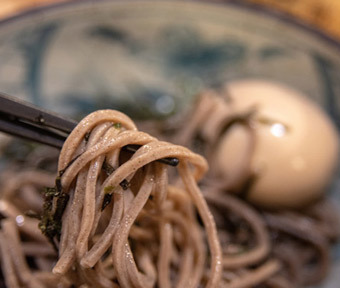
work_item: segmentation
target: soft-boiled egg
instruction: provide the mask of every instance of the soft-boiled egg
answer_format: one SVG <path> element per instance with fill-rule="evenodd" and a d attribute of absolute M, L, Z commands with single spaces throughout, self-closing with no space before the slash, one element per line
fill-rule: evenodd
<path fill-rule="evenodd" d="M 250 163 L 250 169 L 258 176 L 247 194 L 247 200 L 258 206 L 270 208 L 299 208 L 319 198 L 325 193 L 337 167 L 339 151 L 339 141 L 336 127 L 325 113 L 319 106 L 297 91 L 279 84 L 257 80 L 243 80 L 227 84 L 226 89 L 235 113 L 241 113 L 252 109 L 256 110 L 251 126 L 255 133 L 254 148 Z M 245 127 L 241 125 L 235 125 L 221 137 L 215 153 L 216 164 L 219 170 L 227 177 L 236 174 L 234 170 L 240 167 L 238 160 L 243 158 L 246 147 L 242 142 L 247 140 Z"/>

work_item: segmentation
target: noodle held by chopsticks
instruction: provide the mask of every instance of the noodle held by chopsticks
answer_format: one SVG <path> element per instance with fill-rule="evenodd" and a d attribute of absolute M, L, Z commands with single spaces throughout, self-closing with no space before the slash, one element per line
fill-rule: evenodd
<path fill-rule="evenodd" d="M 109 287 L 168 288 L 172 287 L 197 288 L 205 287 L 216 288 L 295 288 L 317 283 L 324 278 L 329 267 L 330 245 L 339 237 L 337 217 L 329 202 L 321 199 L 299 212 L 286 210 L 268 211 L 252 206 L 242 198 L 254 176 L 250 164 L 256 142 L 256 135 L 251 125 L 253 111 L 246 111 L 242 114 L 232 114 L 226 99 L 220 98 L 212 91 L 202 95 L 189 120 L 173 129 L 173 136 L 184 145 L 195 148 L 195 141 L 199 138 L 201 151 L 206 155 L 212 169 L 201 185 L 202 193 L 197 184 L 206 172 L 208 165 L 204 158 L 183 147 L 158 140 L 146 133 L 138 131 L 133 121 L 123 113 L 111 110 L 97 111 L 85 117 L 68 137 L 59 156 L 58 176 L 55 181 L 55 187 L 42 191 L 44 186 L 51 186 L 55 176 L 39 170 L 35 165 L 44 162 L 44 158 L 34 162 L 33 168 L 26 171 L 12 170 L 1 175 L 0 215 L 2 219 L 0 233 L 0 259 L 4 281 L 9 288 L 24 287 L 72 288 Z M 245 134 L 243 146 L 244 150 L 231 176 L 223 178 L 214 167 L 214 150 L 222 134 L 235 125 L 241 125 Z M 178 168 L 169 167 L 157 160 L 171 157 L 179 158 Z M 138 149 L 133 153 L 127 152 L 126 145 L 134 145 Z"/>
<path fill-rule="evenodd" d="M 136 129 L 134 123 L 125 115 L 119 112 L 110 110 L 101 110 L 93 113 L 83 119 L 66 140 L 59 157 L 60 182 L 62 189 L 58 193 L 68 195 L 69 199 L 62 217 L 62 225 L 59 248 L 59 259 L 53 269 L 54 273 L 68 276 L 79 284 L 85 283 L 94 287 L 113 287 L 114 283 L 126 287 L 154 287 L 156 282 L 161 287 L 173 287 L 177 281 L 180 287 L 197 287 L 201 281 L 206 264 L 205 249 L 205 237 L 208 244 L 210 260 L 208 287 L 217 287 L 221 277 L 221 250 L 213 218 L 196 183 L 207 170 L 207 163 L 202 157 L 183 147 L 160 141 Z M 177 157 L 180 162 L 178 171 L 182 182 L 182 188 L 176 192 L 188 203 L 178 208 L 179 204 L 172 198 L 174 194 L 168 184 L 166 169 L 164 165 L 153 161 L 168 157 Z M 122 151 L 123 146 L 132 144 L 141 146 L 131 157 Z M 151 242 L 135 233 L 134 225 L 138 229 L 145 226 Z M 196 208 L 206 229 L 204 234 L 198 223 L 195 214 Z M 55 196 L 50 212 L 58 211 L 58 196 Z M 104 207 L 102 202 L 111 196 L 111 201 Z M 113 271 L 111 277 L 107 277 L 107 268 Z M 176 251 L 172 254 L 167 254 L 167 249 Z M 109 261 L 104 268 L 103 261 Z"/>

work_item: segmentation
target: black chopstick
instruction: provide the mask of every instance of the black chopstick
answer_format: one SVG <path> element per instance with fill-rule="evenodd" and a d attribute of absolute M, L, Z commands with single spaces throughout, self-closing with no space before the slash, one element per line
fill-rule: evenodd
<path fill-rule="evenodd" d="M 56 132 L 58 131 L 49 131 L 48 129 L 37 126 L 31 125 L 27 123 L 14 118 L 9 117 L 1 112 L 0 114 L 0 131 L 4 132 L 11 135 L 19 137 L 36 142 L 57 148 L 61 148 L 63 144 L 67 137 L 67 135 L 63 135 Z"/>
<path fill-rule="evenodd" d="M 0 94 L 0 112 L 9 116 L 15 118 L 34 124 L 41 126 L 44 126 L 57 129 L 57 130 L 69 133 L 72 131 L 77 124 L 77 122 L 70 119 L 67 119 L 59 115 L 54 113 L 35 106 L 20 99 L 1 93 Z"/>
<path fill-rule="evenodd" d="M 57 114 L 43 109 L 21 100 L 2 93 L 0 93 L 0 130 L 8 134 L 51 146 L 57 148 L 61 148 L 69 133 L 74 129 L 78 122 L 65 118 Z M 157 160 L 160 162 L 172 166 L 177 166 L 180 161 L 176 158 L 165 158 Z M 123 147 L 124 150 L 133 153 L 141 146 L 136 145 L 128 145 Z"/>

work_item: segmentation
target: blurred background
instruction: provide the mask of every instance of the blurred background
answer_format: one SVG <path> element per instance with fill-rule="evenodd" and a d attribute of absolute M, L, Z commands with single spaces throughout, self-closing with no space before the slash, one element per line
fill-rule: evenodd
<path fill-rule="evenodd" d="M 235 0 L 231 1 L 225 0 L 220 0 L 220 2 L 246 2 L 253 5 L 256 5 L 270 9 L 279 13 L 290 15 L 307 24 L 317 27 L 333 37 L 340 39 L 340 0 L 258 0 Z M 46 5 L 53 3 L 71 1 L 69 0 L 0 0 L 0 17 L 2 18 L 10 16 L 35 7 Z M 79 2 L 83 0 L 75 0 Z"/>

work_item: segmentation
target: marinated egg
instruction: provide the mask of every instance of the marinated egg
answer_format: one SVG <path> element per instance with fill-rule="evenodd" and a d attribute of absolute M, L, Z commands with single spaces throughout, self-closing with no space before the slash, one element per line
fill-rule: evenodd
<path fill-rule="evenodd" d="M 255 129 L 254 145 L 249 167 L 258 176 L 247 194 L 247 199 L 255 205 L 270 208 L 299 208 L 319 198 L 325 193 L 337 167 L 339 148 L 339 144 L 337 130 L 332 122 L 323 110 L 317 105 L 300 93 L 282 85 L 256 80 L 245 80 L 229 83 L 226 91 L 231 99 L 231 104 L 235 113 L 240 113 L 255 109 L 251 129 Z M 240 168 L 239 161 L 245 153 L 246 146 L 243 141 L 248 141 L 246 128 L 242 125 L 233 125 L 231 129 L 221 137 L 215 154 L 216 164 L 221 173 L 227 177 L 238 174 L 236 170 Z"/>

